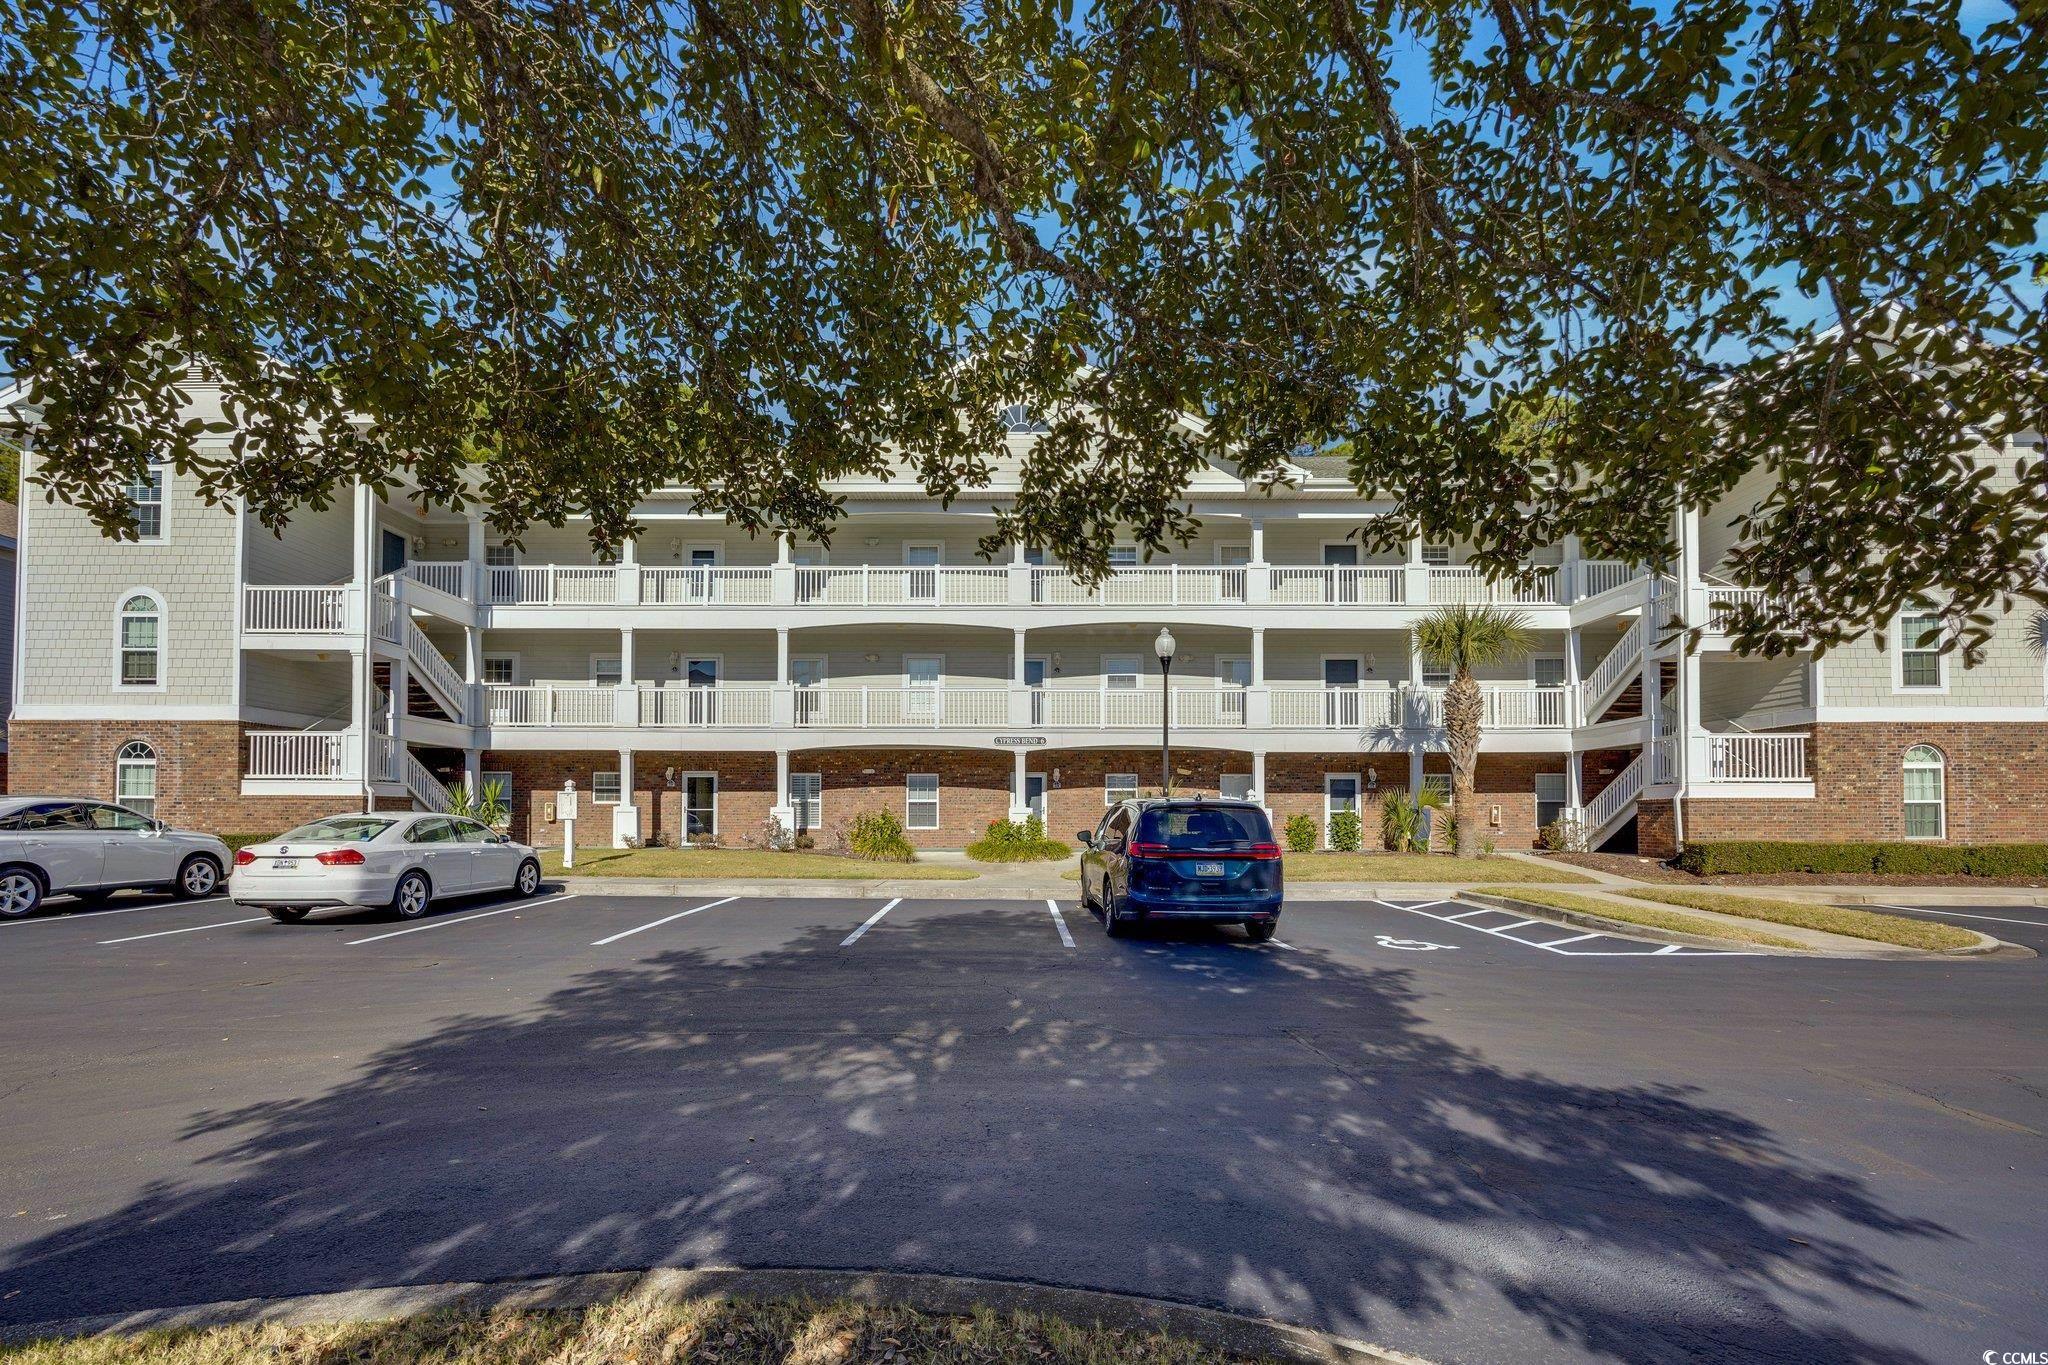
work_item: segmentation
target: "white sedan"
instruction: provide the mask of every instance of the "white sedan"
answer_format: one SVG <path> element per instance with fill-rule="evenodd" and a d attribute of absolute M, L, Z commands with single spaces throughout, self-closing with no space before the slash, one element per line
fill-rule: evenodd
<path fill-rule="evenodd" d="M 296 922 L 316 908 L 344 906 L 386 907 L 402 919 L 418 918 L 439 898 L 508 890 L 531 897 L 540 889 L 541 871 L 535 851 L 470 819 L 442 814 L 365 813 L 327 817 L 294 829 L 271 842 L 245 847 L 236 853 L 228 890 L 233 903 L 263 908 L 279 922 Z"/>
<path fill-rule="evenodd" d="M 0 918 L 17 918 L 34 912 L 46 895 L 68 893 L 90 903 L 123 888 L 163 888 L 183 898 L 209 897 L 217 888 L 230 857 L 226 845 L 214 836 L 173 829 L 162 822 L 114 804 L 72 798 L 0 797 Z"/>

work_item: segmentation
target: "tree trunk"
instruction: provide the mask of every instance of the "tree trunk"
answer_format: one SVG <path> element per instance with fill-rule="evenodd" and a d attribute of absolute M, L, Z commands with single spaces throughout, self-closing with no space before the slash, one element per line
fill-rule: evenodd
<path fill-rule="evenodd" d="M 1460 671 L 1446 690 L 1443 699 L 1443 718 L 1452 770 L 1453 810 L 1456 830 L 1455 853 L 1460 858 L 1476 858 L 1479 854 L 1478 808 L 1475 793 L 1475 778 L 1483 715 L 1483 697 L 1477 683 L 1468 672 Z"/>

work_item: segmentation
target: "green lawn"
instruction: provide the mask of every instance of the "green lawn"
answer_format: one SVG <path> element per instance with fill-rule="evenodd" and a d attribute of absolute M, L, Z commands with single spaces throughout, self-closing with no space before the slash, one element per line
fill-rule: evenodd
<path fill-rule="evenodd" d="M 1285 875 L 1289 881 L 1326 882 L 1336 881 L 1379 882 L 1454 883 L 1477 881 L 1590 885 L 1594 880 L 1564 867 L 1493 855 L 1463 862 L 1447 854 L 1403 854 L 1287 853 L 1284 858 Z"/>
<path fill-rule="evenodd" d="M 772 879 L 971 880 L 977 875 L 972 869 L 938 864 L 877 862 L 826 854 L 735 849 L 577 849 L 576 864 L 566 875 L 637 877 L 680 879 Z M 549 876 L 565 875 L 558 851 L 543 855 L 543 870 Z"/>
<path fill-rule="evenodd" d="M 1473 888 L 1479 893 L 1496 895 L 1539 906 L 1600 916 L 1606 918 L 1647 928 L 1765 946 L 1803 950 L 1804 944 L 1743 926 L 1732 926 L 1669 910 L 1605 900 L 1565 891 L 1517 886 L 1492 885 Z"/>
<path fill-rule="evenodd" d="M 1705 891 L 1644 889 L 1626 892 L 1634 898 L 1810 929 L 1918 949 L 1941 950 L 1971 946 L 1978 940 L 1974 932 L 1950 925 L 1821 904 L 1795 902 Z"/>
<path fill-rule="evenodd" d="M 499 1309 L 488 1313 L 444 1312 L 389 1320 L 317 1325 L 260 1324 L 99 1335 L 0 1348 L 0 1365 L 234 1365 L 255 1360 L 277 1365 L 408 1365 L 425 1360 L 473 1365 L 555 1365 L 568 1361 L 662 1361 L 682 1365 L 785 1365 L 789 1362 L 947 1362 L 1030 1361 L 1046 1365 L 1230 1365 L 1247 1359 L 1156 1333 L 1072 1324 L 1036 1315 L 978 1310 L 970 1316 L 938 1315 L 898 1307 L 785 1300 L 692 1299 L 676 1303 L 625 1300 L 578 1310 Z"/>

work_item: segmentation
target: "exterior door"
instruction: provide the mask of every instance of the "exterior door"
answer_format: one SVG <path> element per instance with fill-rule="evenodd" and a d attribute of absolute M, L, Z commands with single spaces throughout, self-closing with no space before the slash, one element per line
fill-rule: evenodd
<path fill-rule="evenodd" d="M 716 834 L 716 774 L 707 772 L 685 773 L 681 780 L 681 803 L 685 838 L 690 839 L 709 839 Z"/>
<path fill-rule="evenodd" d="M 1356 728 L 1360 723 L 1360 684 L 1362 673 L 1361 659 L 1354 656 L 1326 657 L 1323 661 L 1323 678 L 1325 690 L 1326 724 L 1334 728 Z"/>
<path fill-rule="evenodd" d="M 905 595 L 908 600 L 920 602 L 932 602 L 938 600 L 938 577 L 936 571 L 943 559 L 943 546 L 938 543 L 906 543 L 903 548 L 903 563 L 915 570 L 906 575 Z"/>
<path fill-rule="evenodd" d="M 178 846 L 170 844 L 158 834 L 153 821 L 118 806 L 94 804 L 88 808 L 94 826 L 102 832 L 104 864 L 101 879 L 107 885 L 130 886 L 173 881 L 183 852 Z"/>
<path fill-rule="evenodd" d="M 940 717 L 941 695 L 944 664 L 943 656 L 922 656 L 912 655 L 905 658 L 905 688 L 903 708 L 905 722 L 916 724 L 935 724 Z"/>
<path fill-rule="evenodd" d="M 720 661 L 715 658 L 686 658 L 684 666 L 687 723 L 694 725 L 710 725 L 716 722 Z"/>
<path fill-rule="evenodd" d="M 405 536 L 395 531 L 387 529 L 381 531 L 379 542 L 379 576 L 401 572 L 406 565 L 408 545 Z"/>
<path fill-rule="evenodd" d="M 819 657 L 792 658 L 790 662 L 790 676 L 794 694 L 794 708 L 795 722 L 800 725 L 817 724 L 824 719 L 823 710 L 826 700 L 821 690 L 826 682 L 826 660 Z"/>
<path fill-rule="evenodd" d="M 1042 657 L 1026 657 L 1024 673 L 1024 685 L 1029 690 L 1030 712 L 1030 724 L 1041 727 L 1045 722 L 1045 702 L 1044 691 L 1047 674 L 1047 661 Z"/>
<path fill-rule="evenodd" d="M 1137 655 L 1105 655 L 1102 660 L 1102 723 L 1109 725 L 1137 725 L 1157 722 L 1157 715 L 1147 715 L 1140 696 L 1141 662 Z"/>
<path fill-rule="evenodd" d="M 1329 594 L 1326 600 L 1337 603 L 1356 603 L 1359 599 L 1359 576 L 1355 571 L 1360 562 L 1360 548 L 1357 542 L 1326 543 L 1322 548 L 1322 562 L 1325 567 Z"/>
<path fill-rule="evenodd" d="M 1025 779 L 1025 804 L 1042 822 L 1047 817 L 1046 794 L 1046 778 L 1044 774 L 1036 773 L 1027 773 Z"/>
<path fill-rule="evenodd" d="M 713 572 L 720 562 L 721 549 L 714 546 L 699 546 L 688 549 L 687 593 L 689 600 L 702 602 L 711 600 L 714 592 L 713 581 L 716 576 Z"/>
<path fill-rule="evenodd" d="M 1219 656 L 1217 660 L 1219 722 L 1228 725 L 1242 725 L 1246 723 L 1246 690 L 1250 687 L 1252 679 L 1250 658 L 1242 656 Z"/>

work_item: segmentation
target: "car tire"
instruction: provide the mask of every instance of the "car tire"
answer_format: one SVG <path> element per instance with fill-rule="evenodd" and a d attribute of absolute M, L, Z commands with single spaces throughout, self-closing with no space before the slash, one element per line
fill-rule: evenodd
<path fill-rule="evenodd" d="M 423 916 L 431 905 L 432 893 L 431 884 L 423 872 L 412 870 L 401 875 L 396 884 L 389 908 L 397 918 L 411 920 Z"/>
<path fill-rule="evenodd" d="M 0 870 L 0 918 L 12 919 L 26 917 L 38 909 L 46 893 L 42 878 L 34 869 L 23 865 L 13 865 Z"/>
<path fill-rule="evenodd" d="M 1131 926 L 1125 921 L 1119 919 L 1116 913 L 1116 903 L 1114 895 L 1105 888 L 1105 894 L 1103 902 L 1103 923 L 1107 936 L 1114 939 L 1126 937 L 1131 931 Z"/>
<path fill-rule="evenodd" d="M 174 896 L 180 899 L 200 899 L 211 895 L 220 889 L 222 877 L 220 865 L 212 858 L 202 853 L 187 858 L 180 867 L 172 889 Z"/>
<path fill-rule="evenodd" d="M 523 861 L 519 867 L 515 880 L 515 889 L 520 896 L 531 897 L 539 893 L 541 882 L 541 870 L 537 861 L 529 858 Z"/>
<path fill-rule="evenodd" d="M 278 906 L 266 907 L 266 913 L 274 920 L 280 923 L 296 923 L 302 921 L 308 914 L 308 907 Z"/>
<path fill-rule="evenodd" d="M 1266 921 L 1264 922 L 1249 922 L 1244 925 L 1246 934 L 1252 942 L 1263 943 L 1272 940 L 1277 930 L 1277 921 Z"/>

